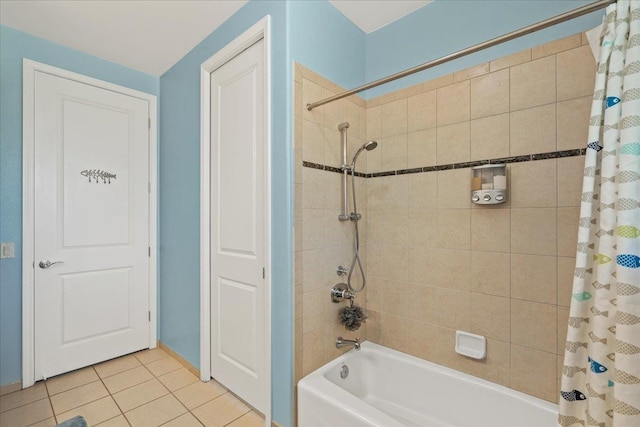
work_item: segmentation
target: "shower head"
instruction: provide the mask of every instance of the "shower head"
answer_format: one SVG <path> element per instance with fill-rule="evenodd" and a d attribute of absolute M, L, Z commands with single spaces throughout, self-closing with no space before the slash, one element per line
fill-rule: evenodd
<path fill-rule="evenodd" d="M 377 141 L 372 140 L 367 142 L 366 142 L 358 149 L 354 155 L 351 165 L 351 168 L 354 169 L 357 157 L 358 157 L 363 150 L 371 151 L 375 149 L 378 145 Z"/>
<path fill-rule="evenodd" d="M 376 148 L 378 144 L 377 141 L 372 140 L 367 142 L 362 146 L 368 151 L 371 151 Z"/>

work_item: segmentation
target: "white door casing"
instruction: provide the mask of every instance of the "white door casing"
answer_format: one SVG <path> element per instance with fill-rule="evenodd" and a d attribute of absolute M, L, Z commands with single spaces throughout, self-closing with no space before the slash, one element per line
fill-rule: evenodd
<path fill-rule="evenodd" d="M 265 415 L 265 425 L 270 425 L 270 289 L 269 285 L 270 245 L 270 165 L 268 47 L 268 16 L 202 65 L 202 71 L 201 220 L 201 293 L 202 297 L 201 358 L 201 378 L 206 381 L 213 377 Z"/>
<path fill-rule="evenodd" d="M 155 202 L 150 183 L 155 180 L 155 141 L 151 142 L 151 113 L 155 108 L 155 97 L 141 96 L 137 92 L 25 60 L 25 206 L 24 271 L 31 269 L 23 278 L 24 333 L 23 386 L 45 378 L 155 345 L 155 254 L 151 254 L 150 246 L 155 246 Z M 47 260 L 62 262 L 43 269 L 39 264 Z"/>

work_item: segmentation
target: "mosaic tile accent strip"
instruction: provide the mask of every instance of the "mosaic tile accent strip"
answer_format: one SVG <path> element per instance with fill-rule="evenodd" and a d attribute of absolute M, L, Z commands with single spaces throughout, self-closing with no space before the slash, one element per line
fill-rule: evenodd
<path fill-rule="evenodd" d="M 432 172 L 445 170 L 470 168 L 488 164 L 504 164 L 525 162 L 579 156 L 586 155 L 586 148 L 576 149 L 527 155 L 507 157 L 495 159 L 482 160 L 442 165 L 427 166 L 419 168 L 415 168 L 369 173 L 356 172 L 355 175 L 359 177 L 370 178 L 398 175 Z M 303 161 L 303 167 L 306 167 L 338 173 L 343 173 L 341 168 Z"/>

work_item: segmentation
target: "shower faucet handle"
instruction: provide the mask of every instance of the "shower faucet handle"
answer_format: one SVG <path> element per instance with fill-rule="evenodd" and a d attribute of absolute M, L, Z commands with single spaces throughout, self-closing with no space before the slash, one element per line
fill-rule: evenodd
<path fill-rule="evenodd" d="M 343 267 L 344 266 L 339 265 L 336 270 L 337 275 L 339 276 L 343 276 L 347 274 L 348 272 L 347 268 Z"/>

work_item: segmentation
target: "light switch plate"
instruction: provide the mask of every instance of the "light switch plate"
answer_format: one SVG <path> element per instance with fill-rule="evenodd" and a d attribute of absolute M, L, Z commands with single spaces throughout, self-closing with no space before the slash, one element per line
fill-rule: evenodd
<path fill-rule="evenodd" d="M 15 247 L 13 242 L 8 242 L 10 243 L 0 243 L 0 258 L 15 258 L 15 251 L 14 247 Z"/>

